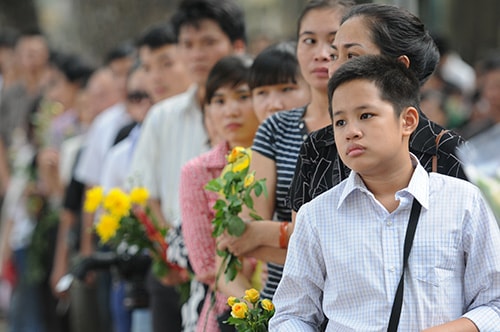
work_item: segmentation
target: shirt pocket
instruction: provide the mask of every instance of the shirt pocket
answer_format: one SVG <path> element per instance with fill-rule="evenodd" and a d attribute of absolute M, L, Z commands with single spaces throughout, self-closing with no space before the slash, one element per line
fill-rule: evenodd
<path fill-rule="evenodd" d="M 458 231 L 445 232 L 444 234 L 438 230 L 434 230 L 432 235 L 420 240 L 415 239 L 409 258 L 410 274 L 412 278 L 436 287 L 441 287 L 448 283 L 449 280 L 457 276 L 461 272 L 459 261 L 462 260 L 459 249 L 460 237 Z"/>

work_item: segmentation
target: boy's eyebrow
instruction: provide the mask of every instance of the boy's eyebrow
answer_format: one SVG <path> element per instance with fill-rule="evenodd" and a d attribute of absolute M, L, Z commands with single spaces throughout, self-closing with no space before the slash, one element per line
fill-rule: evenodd
<path fill-rule="evenodd" d="M 311 31 L 304 31 L 298 35 L 300 36 L 298 37 L 305 35 L 312 35 L 316 34 L 315 32 Z M 331 35 L 336 36 L 337 30 L 335 31 L 329 32 L 328 35 Z"/>
<path fill-rule="evenodd" d="M 335 112 L 334 111 L 333 116 L 337 116 L 341 114 L 346 113 L 342 110 L 340 110 Z"/>

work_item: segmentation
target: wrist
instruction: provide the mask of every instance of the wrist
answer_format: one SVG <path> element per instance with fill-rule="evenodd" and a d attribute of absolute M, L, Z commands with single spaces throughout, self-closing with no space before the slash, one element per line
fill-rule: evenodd
<path fill-rule="evenodd" d="M 288 228 L 289 222 L 285 221 L 282 221 L 280 225 L 279 243 L 279 247 L 282 249 L 286 249 L 288 246 L 288 239 L 289 241 L 288 234 Z"/>

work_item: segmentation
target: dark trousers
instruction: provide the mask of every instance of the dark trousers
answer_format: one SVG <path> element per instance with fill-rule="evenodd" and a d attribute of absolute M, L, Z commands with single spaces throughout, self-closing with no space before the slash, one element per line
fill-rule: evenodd
<path fill-rule="evenodd" d="M 147 278 L 146 285 L 149 295 L 149 306 L 152 314 L 153 332 L 182 332 L 182 324 L 180 296 L 175 287 L 165 286 L 161 284 L 155 276 L 150 271 Z"/>

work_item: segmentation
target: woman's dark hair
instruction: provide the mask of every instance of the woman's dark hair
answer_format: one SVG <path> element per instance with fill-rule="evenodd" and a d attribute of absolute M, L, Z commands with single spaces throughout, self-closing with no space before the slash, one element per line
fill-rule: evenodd
<path fill-rule="evenodd" d="M 246 30 L 243 9 L 233 0 L 182 0 L 177 10 L 171 19 L 174 28 L 175 34 L 178 38 L 181 27 L 186 26 L 190 26 L 199 27 L 200 21 L 207 19 L 215 21 L 232 42 L 238 40 L 242 40 L 246 42 Z"/>
<path fill-rule="evenodd" d="M 424 25 L 419 18 L 408 11 L 393 5 L 377 4 L 364 4 L 354 6 L 346 13 L 342 19 L 341 24 L 353 17 L 361 17 L 366 21 L 371 33 L 371 38 L 375 45 L 379 47 L 382 54 L 393 58 L 397 58 L 403 55 L 407 56 L 410 61 L 410 69 L 415 73 L 419 80 L 421 85 L 425 82 L 434 71 L 439 61 L 439 52 L 429 32 L 425 29 Z"/>
<path fill-rule="evenodd" d="M 64 75 L 69 82 L 78 84 L 82 88 L 84 88 L 93 72 L 94 72 L 95 68 L 84 60 L 79 56 L 75 54 L 71 54 L 59 53 L 56 52 L 51 55 L 51 64 Z"/>
<path fill-rule="evenodd" d="M 283 84 L 291 82 L 297 83 L 297 79 L 301 74 L 296 55 L 296 42 L 289 41 L 287 42 L 280 42 L 267 47 L 261 52 L 257 56 L 254 60 L 250 71 L 249 82 L 249 86 L 252 90 L 257 87 L 269 85 Z"/>
<path fill-rule="evenodd" d="M 304 18 L 309 12 L 313 10 L 332 9 L 342 9 L 346 10 L 355 4 L 355 0 L 310 0 L 303 9 L 299 16 L 297 23 L 297 37 L 299 34 L 302 22 Z"/>
<path fill-rule="evenodd" d="M 231 55 L 223 58 L 216 63 L 210 72 L 205 87 L 206 87 L 205 104 L 209 104 L 217 89 L 226 86 L 235 87 L 243 83 L 247 83 L 248 81 L 250 69 L 252 62 L 250 57 L 238 55 Z"/>

